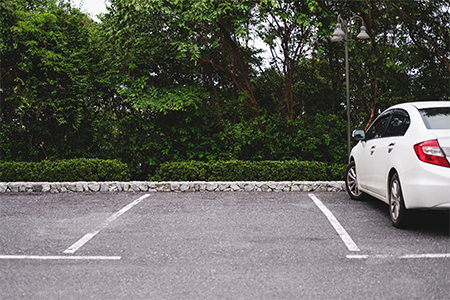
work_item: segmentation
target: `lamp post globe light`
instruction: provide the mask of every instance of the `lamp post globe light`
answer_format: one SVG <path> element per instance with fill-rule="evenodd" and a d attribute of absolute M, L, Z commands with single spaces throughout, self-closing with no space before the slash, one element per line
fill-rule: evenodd
<path fill-rule="evenodd" d="M 348 50 L 348 42 L 352 41 L 351 31 L 349 36 L 349 30 L 348 26 L 354 19 L 359 18 L 362 22 L 362 26 L 360 27 L 360 31 L 356 38 L 361 39 L 369 39 L 370 37 L 367 33 L 363 18 L 355 14 L 347 23 L 340 15 L 338 15 L 335 29 L 333 33 L 331 41 L 334 42 L 344 42 L 345 46 L 345 59 L 346 81 L 346 95 L 347 117 L 347 135 L 348 155 L 351 149 L 350 122 L 350 110 L 349 87 L 349 73 Z"/>

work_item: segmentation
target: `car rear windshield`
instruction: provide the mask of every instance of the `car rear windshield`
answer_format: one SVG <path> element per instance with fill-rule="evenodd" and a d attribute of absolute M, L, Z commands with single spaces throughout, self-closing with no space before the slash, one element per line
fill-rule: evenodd
<path fill-rule="evenodd" d="M 433 108 L 421 109 L 420 112 L 423 120 L 425 124 L 428 129 L 450 129 L 450 107 L 442 107 L 440 108 Z"/>

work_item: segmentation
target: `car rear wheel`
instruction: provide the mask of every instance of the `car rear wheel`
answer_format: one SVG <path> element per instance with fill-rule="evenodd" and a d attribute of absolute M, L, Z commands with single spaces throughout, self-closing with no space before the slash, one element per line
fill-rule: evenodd
<path fill-rule="evenodd" d="M 345 179 L 346 189 L 350 197 L 355 200 L 360 200 L 363 198 L 363 194 L 359 189 L 358 184 L 358 180 L 356 170 L 356 166 L 354 161 L 351 161 L 347 167 Z"/>
<path fill-rule="evenodd" d="M 389 188 L 389 210 L 392 223 L 395 227 L 400 228 L 404 228 L 408 226 L 410 222 L 410 218 L 411 212 L 406 209 L 404 202 L 401 185 L 399 179 L 398 174 L 395 173 L 392 177 L 390 181 Z"/>

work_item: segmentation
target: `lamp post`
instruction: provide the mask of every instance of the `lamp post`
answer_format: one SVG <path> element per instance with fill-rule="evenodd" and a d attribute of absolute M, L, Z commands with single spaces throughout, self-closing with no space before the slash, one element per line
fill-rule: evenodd
<path fill-rule="evenodd" d="M 366 32 L 366 28 L 364 25 L 364 21 L 361 16 L 356 15 L 351 18 L 349 22 L 347 22 L 339 15 L 338 15 L 335 29 L 333 33 L 331 41 L 334 42 L 341 42 L 341 41 L 345 43 L 345 58 L 346 80 L 346 94 L 347 116 L 347 134 L 348 154 L 350 154 L 351 147 L 350 124 L 350 110 L 349 87 L 349 73 L 348 50 L 348 42 L 352 40 L 351 31 L 349 40 L 348 32 L 349 30 L 348 25 L 356 18 L 361 19 L 362 23 L 359 34 L 357 36 L 358 39 L 369 39 L 370 37 Z"/>

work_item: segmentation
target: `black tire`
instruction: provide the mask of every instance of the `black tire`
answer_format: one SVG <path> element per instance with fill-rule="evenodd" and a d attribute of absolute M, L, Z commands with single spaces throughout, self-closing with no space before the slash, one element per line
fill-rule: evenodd
<path fill-rule="evenodd" d="M 401 228 L 405 228 L 410 225 L 412 212 L 406 209 L 404 202 L 400 181 L 397 173 L 395 173 L 390 180 L 389 185 L 389 212 L 392 223 L 394 227 Z"/>
<path fill-rule="evenodd" d="M 358 180 L 356 170 L 356 166 L 354 161 L 351 161 L 347 167 L 346 172 L 345 179 L 345 183 L 347 192 L 352 199 L 356 200 L 360 200 L 364 197 L 364 193 L 359 190 L 358 184 Z"/>

